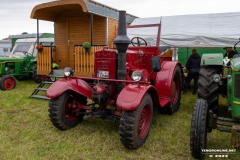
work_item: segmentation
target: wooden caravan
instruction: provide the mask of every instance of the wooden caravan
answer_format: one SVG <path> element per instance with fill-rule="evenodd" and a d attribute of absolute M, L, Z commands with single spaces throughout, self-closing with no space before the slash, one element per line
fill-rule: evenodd
<path fill-rule="evenodd" d="M 31 14 L 31 18 L 39 20 L 51 21 L 54 22 L 55 46 L 55 53 L 54 58 L 48 58 L 52 56 L 50 50 L 44 48 L 43 52 L 39 53 L 38 64 L 38 73 L 42 75 L 47 75 L 51 70 L 51 65 L 52 61 L 48 60 L 50 59 L 54 61 L 58 64 L 61 69 L 67 66 L 74 68 L 75 72 L 75 76 L 92 76 L 94 72 L 94 53 L 95 51 L 103 48 L 104 46 L 113 47 L 113 41 L 117 33 L 118 21 L 118 10 L 112 8 L 96 2 L 91 0 L 60 0 L 41 4 L 34 7 Z M 86 53 L 84 48 L 80 45 L 84 42 L 90 42 L 92 45 L 90 53 Z M 131 15 L 127 14 L 127 23 L 131 23 L 136 17 Z"/>

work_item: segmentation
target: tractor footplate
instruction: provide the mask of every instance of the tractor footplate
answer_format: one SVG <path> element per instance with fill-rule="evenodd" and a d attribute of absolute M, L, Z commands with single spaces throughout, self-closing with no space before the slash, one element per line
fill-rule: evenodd
<path fill-rule="evenodd" d="M 233 125 L 233 123 L 224 121 L 219 121 L 218 119 L 217 124 L 217 129 L 221 131 L 230 132 L 231 132 L 231 129 Z"/>
<path fill-rule="evenodd" d="M 230 132 L 232 131 L 232 126 L 236 125 L 237 127 L 237 125 L 239 122 L 239 121 L 234 119 L 228 118 L 218 117 L 217 122 L 217 129 L 221 131 Z"/>
<path fill-rule="evenodd" d="M 232 145 L 235 149 L 240 150 L 240 126 L 238 125 L 233 125 L 232 128 Z"/>

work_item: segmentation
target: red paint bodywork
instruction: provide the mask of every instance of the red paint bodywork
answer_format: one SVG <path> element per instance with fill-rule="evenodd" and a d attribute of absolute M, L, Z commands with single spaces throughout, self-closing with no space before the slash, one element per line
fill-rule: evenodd
<path fill-rule="evenodd" d="M 149 46 L 145 46 L 147 47 L 129 47 L 126 55 L 126 59 L 127 63 L 129 63 L 138 68 L 143 69 L 147 69 L 150 74 L 152 72 L 151 63 L 151 57 L 155 56 L 159 56 L 160 55 L 160 51 L 159 47 Z M 136 52 L 131 52 L 129 55 L 129 51 L 134 51 Z"/>
<path fill-rule="evenodd" d="M 106 87 L 108 87 L 104 84 L 98 84 L 94 86 L 93 89 L 93 93 L 96 94 L 101 94 L 105 92 L 106 92 Z"/>
<path fill-rule="evenodd" d="M 103 50 L 96 51 L 94 61 L 95 65 L 94 72 L 94 78 L 68 78 L 62 79 L 56 82 L 49 88 L 47 92 L 47 96 L 51 98 L 55 98 L 65 91 L 70 90 L 74 91 L 88 98 L 92 98 L 92 91 L 101 94 L 107 93 L 108 101 L 112 104 L 116 104 L 116 107 L 122 110 L 132 110 L 136 109 L 140 105 L 143 98 L 147 93 L 151 95 L 154 105 L 164 107 L 168 105 L 171 100 L 172 85 L 174 69 L 175 69 L 177 65 L 182 66 L 177 62 L 172 62 L 172 59 L 167 57 L 160 58 L 161 68 L 160 72 L 153 72 L 152 67 L 151 61 L 152 57 L 160 57 L 160 50 L 159 46 L 160 38 L 161 24 L 152 24 L 146 25 L 130 26 L 130 28 L 149 27 L 158 27 L 157 39 L 158 39 L 156 46 L 128 47 L 126 55 L 126 80 L 117 80 L 117 68 L 118 64 L 117 55 L 117 51 L 114 49 L 108 49 L 104 48 Z M 132 73 L 136 70 L 142 71 L 142 79 L 138 82 L 133 81 L 131 77 Z M 120 91 L 117 84 L 123 83 L 126 85 L 123 89 L 123 84 Z M 89 81 L 94 82 L 90 85 L 84 81 Z M 100 74 L 103 78 L 99 78 Z"/>
<path fill-rule="evenodd" d="M 109 71 L 109 78 L 79 78 L 75 77 L 69 78 L 63 78 L 56 82 L 48 89 L 47 94 L 48 98 L 56 98 L 64 92 L 68 90 L 71 90 L 91 99 L 92 97 L 92 87 L 84 80 L 93 80 L 101 82 L 102 81 L 108 83 L 116 84 L 122 82 L 127 84 L 118 95 L 114 96 L 112 92 L 110 97 L 117 97 L 116 105 L 119 109 L 126 110 L 133 110 L 137 108 L 140 104 L 145 94 L 148 93 L 150 94 L 156 106 L 157 105 L 163 107 L 167 106 L 170 101 L 172 83 L 174 70 L 177 65 L 181 65 L 176 61 L 174 62 L 167 59 L 160 59 L 161 65 L 161 70 L 158 72 L 153 72 L 151 66 L 151 57 L 155 56 L 159 56 L 159 47 L 129 47 L 126 56 L 126 69 L 127 73 L 126 76 L 126 80 L 116 80 L 116 72 L 117 65 L 116 61 L 117 53 L 114 49 L 104 49 L 96 52 L 95 57 L 96 64 L 95 71 L 95 76 L 97 75 L 97 71 L 100 70 Z M 139 70 L 143 73 L 143 77 L 140 82 L 136 82 L 131 79 L 131 75 L 134 70 Z M 97 91 L 98 90 L 103 88 L 96 87 Z M 113 87 L 112 90 L 116 90 Z"/>
<path fill-rule="evenodd" d="M 116 103 L 116 105 L 119 109 L 126 110 L 133 110 L 139 107 L 140 104 L 143 98 L 148 91 L 149 93 L 153 99 L 157 102 L 157 93 L 153 91 L 156 90 L 153 85 L 132 84 L 128 84 L 130 85 L 125 86 L 123 90 L 122 90 L 118 96 Z M 153 104 L 156 105 L 156 104 L 157 103 Z"/>
<path fill-rule="evenodd" d="M 102 50 L 96 51 L 94 61 L 95 61 L 95 65 L 94 72 L 95 78 L 98 78 L 98 72 L 99 70 L 104 71 L 108 71 L 109 73 L 109 79 L 116 79 L 116 69 L 117 65 L 116 60 L 117 57 L 116 50 L 110 49 L 104 49 Z"/>
<path fill-rule="evenodd" d="M 170 102 L 171 90 L 173 78 L 173 74 L 175 69 L 177 65 L 180 65 L 180 63 L 176 61 L 164 61 L 161 66 L 161 68 L 160 72 L 157 73 L 156 77 L 155 86 L 157 90 L 159 97 L 160 103 L 163 108 L 165 106 Z"/>
<path fill-rule="evenodd" d="M 176 66 L 181 64 L 178 63 L 180 62 L 174 61 L 176 62 L 172 61 L 171 62 L 167 61 L 169 62 L 163 62 L 161 66 L 161 71 L 157 73 L 155 80 L 154 79 L 155 84 L 154 86 L 149 84 L 130 84 L 125 87 L 120 93 L 118 96 L 117 102 L 116 103 L 117 107 L 123 110 L 133 110 L 137 108 L 140 104 L 143 98 L 146 93 L 150 93 L 153 100 L 158 106 L 165 107 L 169 104 L 170 100 L 171 93 L 171 89 L 173 77 L 173 73 Z"/>
<path fill-rule="evenodd" d="M 50 98 L 55 98 L 59 96 L 64 92 L 70 90 L 71 90 L 79 94 L 91 99 L 92 97 L 92 89 L 88 83 L 81 79 L 72 77 L 73 78 L 63 78 L 57 81 L 51 85 L 47 91 L 47 96 Z"/>

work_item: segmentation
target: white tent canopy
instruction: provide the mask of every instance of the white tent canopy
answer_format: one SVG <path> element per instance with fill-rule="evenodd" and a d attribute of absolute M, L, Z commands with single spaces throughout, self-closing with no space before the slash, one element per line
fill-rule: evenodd
<path fill-rule="evenodd" d="M 133 21 L 131 25 L 159 24 L 161 20 L 161 29 L 160 44 L 161 46 L 182 47 L 225 47 L 229 46 L 231 47 L 239 40 L 240 36 L 240 12 L 238 13 L 229 13 L 207 14 L 192 15 L 170 16 L 163 17 L 145 18 L 137 18 Z M 149 45 L 156 45 L 157 33 L 158 27 L 146 27 L 144 28 L 129 28 L 127 32 L 130 39 L 137 36 L 146 39 Z"/>

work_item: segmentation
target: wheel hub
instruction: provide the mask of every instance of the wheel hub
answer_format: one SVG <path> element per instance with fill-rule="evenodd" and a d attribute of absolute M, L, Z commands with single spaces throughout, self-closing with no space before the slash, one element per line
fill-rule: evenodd
<path fill-rule="evenodd" d="M 142 110 L 140 115 L 139 122 L 138 130 L 139 138 L 143 139 L 146 135 L 148 132 L 148 131 L 150 124 L 151 110 L 149 105 L 145 105 L 147 106 L 144 106 Z"/>
<path fill-rule="evenodd" d="M 75 121 L 77 119 L 76 110 L 73 109 L 77 108 L 77 104 L 76 106 L 75 101 L 74 99 L 70 97 L 70 98 L 67 99 L 65 106 L 65 118 L 70 121 Z"/>
<path fill-rule="evenodd" d="M 14 80 L 11 78 L 7 78 L 9 79 L 6 79 L 4 83 L 4 87 L 8 90 L 12 89 L 14 85 Z"/>

